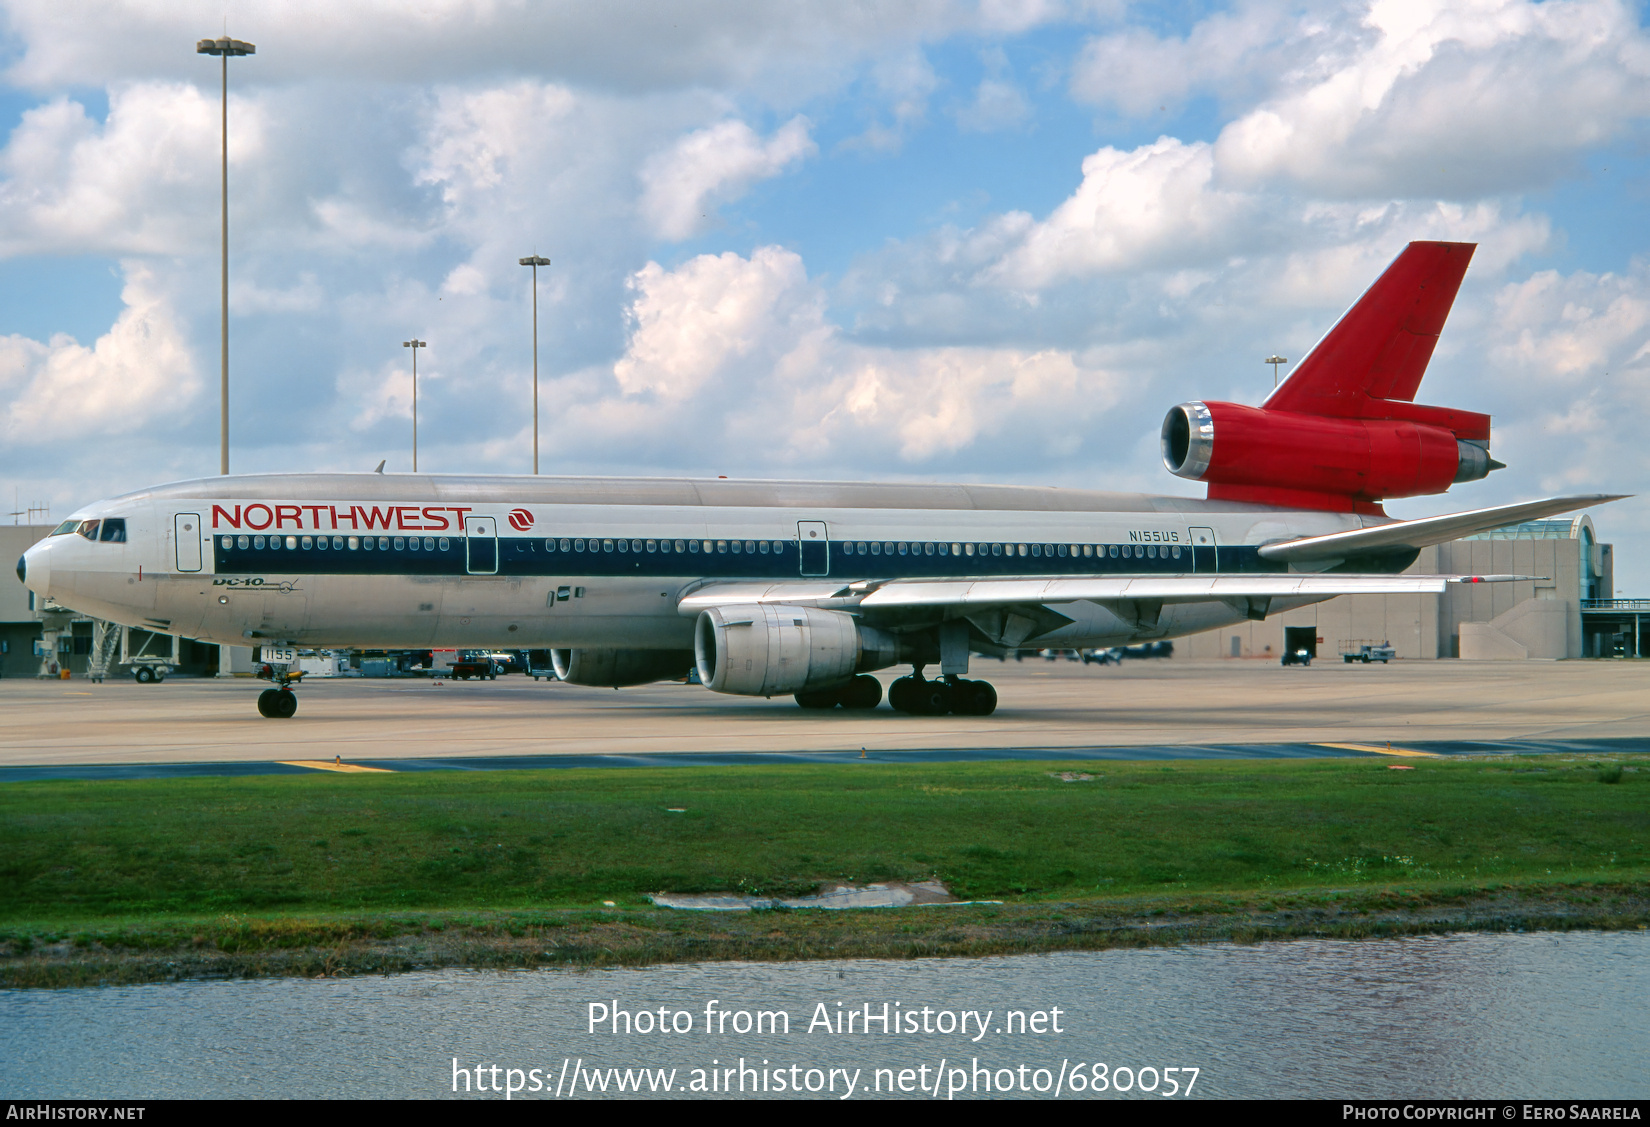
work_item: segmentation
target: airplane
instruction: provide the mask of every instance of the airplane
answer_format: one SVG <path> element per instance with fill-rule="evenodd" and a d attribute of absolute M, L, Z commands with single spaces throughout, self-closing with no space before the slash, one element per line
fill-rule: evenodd
<path fill-rule="evenodd" d="M 159 486 L 85 506 L 24 554 L 16 569 L 23 584 L 53 604 L 122 625 L 259 649 L 262 716 L 285 719 L 296 713 L 297 648 L 551 648 L 557 675 L 574 684 L 615 688 L 686 677 L 692 669 L 710 691 L 750 696 L 791 696 L 805 709 L 872 709 L 884 698 L 875 670 L 911 665 L 886 694 L 893 708 L 910 714 L 990 715 L 998 703 L 993 686 L 967 677 L 971 655 L 1001 656 L 1020 647 L 1084 649 L 1175 638 L 1355 593 L 1441 593 L 1451 585 L 1531 577 L 1401 574 L 1426 545 L 1620 498 L 1606 494 L 1557 497 L 1412 520 L 1388 518 L 1382 501 L 1443 492 L 1503 467 L 1489 455 L 1490 416 L 1413 402 L 1476 244 L 1413 241 L 1261 406 L 1197 401 L 1172 407 L 1160 430 L 1167 470 L 1208 486 L 1206 499 L 1006 485 L 345 473 L 220 476 Z"/>

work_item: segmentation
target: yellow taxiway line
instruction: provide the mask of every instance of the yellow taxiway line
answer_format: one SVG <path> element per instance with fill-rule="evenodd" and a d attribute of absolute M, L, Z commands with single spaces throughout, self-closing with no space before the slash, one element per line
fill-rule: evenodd
<path fill-rule="evenodd" d="M 1437 753 L 1432 753 L 1411 749 L 1393 747 L 1390 743 L 1383 746 L 1370 744 L 1346 743 L 1318 743 L 1314 746 L 1404 757 L 1417 757 L 1438 758 L 1442 756 Z"/>
<path fill-rule="evenodd" d="M 335 761 L 278 761 L 281 765 L 285 765 L 318 770 L 345 773 L 392 773 L 389 769 Z"/>

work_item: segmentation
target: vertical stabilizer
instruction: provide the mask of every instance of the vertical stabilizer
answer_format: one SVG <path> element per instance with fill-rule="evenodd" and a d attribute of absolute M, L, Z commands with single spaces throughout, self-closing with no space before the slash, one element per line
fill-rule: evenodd
<path fill-rule="evenodd" d="M 1417 241 L 1408 246 L 1264 404 L 1263 409 L 1329 417 L 1426 421 L 1448 426 L 1450 421 L 1432 414 L 1439 411 L 1456 417 L 1454 430 L 1476 431 L 1470 424 L 1472 413 L 1411 406 L 1475 248 L 1475 244 Z M 1483 435 L 1460 433 L 1460 438 L 1488 438 L 1486 418 Z"/>

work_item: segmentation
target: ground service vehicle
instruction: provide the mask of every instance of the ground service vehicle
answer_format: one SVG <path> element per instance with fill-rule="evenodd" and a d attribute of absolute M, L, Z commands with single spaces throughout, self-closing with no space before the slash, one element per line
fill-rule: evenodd
<path fill-rule="evenodd" d="M 1361 662 L 1365 664 L 1375 661 L 1385 664 L 1391 661 L 1395 656 L 1395 649 L 1387 642 L 1376 643 L 1362 640 L 1351 640 L 1342 643 L 1340 650 L 1344 663 Z"/>

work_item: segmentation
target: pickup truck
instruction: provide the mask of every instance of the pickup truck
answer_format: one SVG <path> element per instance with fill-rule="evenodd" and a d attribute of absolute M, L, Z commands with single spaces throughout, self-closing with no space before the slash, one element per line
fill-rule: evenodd
<path fill-rule="evenodd" d="M 1342 644 L 1341 655 L 1345 663 L 1361 662 L 1365 664 L 1375 661 L 1386 664 L 1395 657 L 1395 649 L 1387 642 L 1378 643 L 1359 641 L 1355 641 Z"/>

